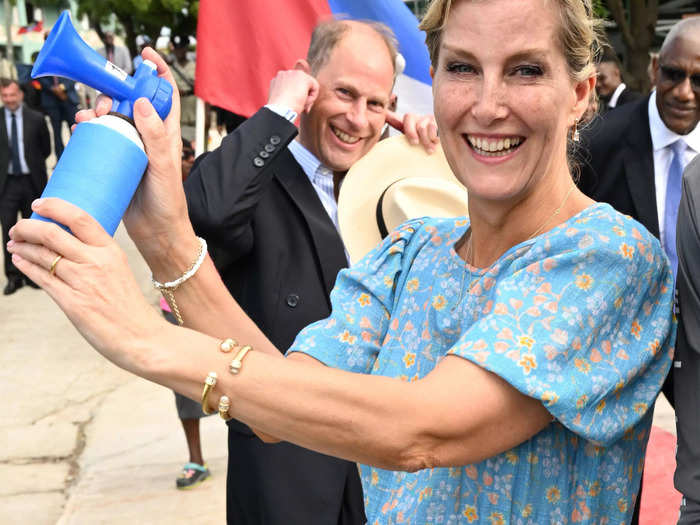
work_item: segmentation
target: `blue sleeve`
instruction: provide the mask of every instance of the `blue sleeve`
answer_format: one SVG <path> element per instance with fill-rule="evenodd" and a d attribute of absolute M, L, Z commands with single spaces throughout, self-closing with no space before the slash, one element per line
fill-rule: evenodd
<path fill-rule="evenodd" d="M 468 330 L 447 353 L 463 357 L 500 376 L 523 394 L 540 400 L 556 419 L 575 433 L 595 443 L 606 445 L 618 440 L 639 421 L 653 404 L 669 369 L 675 336 L 675 323 L 672 312 L 673 286 L 670 268 L 657 240 L 633 226 L 612 227 L 612 231 L 597 233 L 573 232 L 560 246 L 531 247 L 540 251 L 528 264 L 498 282 L 492 310 Z"/>
<path fill-rule="evenodd" d="M 401 280 L 405 267 L 422 242 L 429 238 L 429 234 L 421 230 L 424 220 L 414 220 L 405 223 L 390 235 L 377 247 L 351 268 L 340 271 L 331 295 L 332 311 L 330 316 L 307 327 L 300 333 L 287 353 L 304 352 L 329 366 L 359 373 L 370 373 L 386 334 L 396 290 L 402 288 Z"/>

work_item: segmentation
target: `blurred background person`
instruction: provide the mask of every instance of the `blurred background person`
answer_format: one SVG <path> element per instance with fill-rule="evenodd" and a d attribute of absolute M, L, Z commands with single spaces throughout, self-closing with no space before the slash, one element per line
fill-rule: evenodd
<path fill-rule="evenodd" d="M 115 34 L 111 31 L 106 31 L 104 35 L 103 41 L 105 45 L 97 51 L 101 54 L 101 55 L 127 73 L 132 73 L 132 64 L 130 54 L 127 47 L 115 44 Z"/>
<path fill-rule="evenodd" d="M 604 113 L 614 108 L 624 104 L 641 98 L 641 94 L 628 88 L 622 80 L 619 62 L 613 50 L 607 47 L 596 67 L 597 71 L 597 79 L 596 90 L 600 99 L 599 106 L 600 113 Z"/>

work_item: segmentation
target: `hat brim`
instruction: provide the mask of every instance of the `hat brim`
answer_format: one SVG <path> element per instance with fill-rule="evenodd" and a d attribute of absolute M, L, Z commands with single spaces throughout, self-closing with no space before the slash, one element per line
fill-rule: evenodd
<path fill-rule="evenodd" d="M 440 179 L 454 185 L 455 193 L 459 193 L 459 198 L 466 201 L 466 190 L 452 172 L 439 144 L 434 153 L 428 154 L 422 146 L 412 146 L 402 134 L 380 141 L 362 158 L 355 163 L 348 172 L 341 186 L 338 202 L 338 219 L 341 236 L 352 263 L 355 263 L 381 242 L 382 237 L 377 219 L 377 204 L 387 188 L 398 181 L 410 178 L 421 178 L 424 184 L 426 178 Z M 417 205 L 415 211 L 408 210 L 406 219 L 426 216 L 425 209 L 435 210 L 440 208 L 439 203 L 432 202 L 429 207 Z M 449 206 L 440 216 L 452 216 L 454 206 Z M 389 231 L 398 224 L 387 224 Z M 466 202 L 463 208 L 466 214 Z"/>

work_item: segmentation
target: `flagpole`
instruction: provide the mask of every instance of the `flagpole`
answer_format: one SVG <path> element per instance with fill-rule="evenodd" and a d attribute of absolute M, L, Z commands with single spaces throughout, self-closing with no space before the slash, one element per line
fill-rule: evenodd
<path fill-rule="evenodd" d="M 196 96 L 196 111 L 195 134 L 195 157 L 201 155 L 205 150 L 206 139 L 205 134 L 205 101 Z"/>

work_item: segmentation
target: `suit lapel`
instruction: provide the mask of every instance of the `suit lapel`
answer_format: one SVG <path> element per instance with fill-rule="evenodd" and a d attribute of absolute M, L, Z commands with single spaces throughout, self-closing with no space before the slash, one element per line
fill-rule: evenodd
<path fill-rule="evenodd" d="M 658 238 L 659 234 L 658 214 L 657 210 L 653 156 L 653 151 L 648 116 L 648 98 L 644 98 L 644 103 L 640 104 L 640 111 L 636 113 L 635 120 L 629 128 L 631 131 L 626 137 L 624 156 L 625 173 L 631 197 L 639 220 L 652 234 Z"/>
<path fill-rule="evenodd" d="M 281 168 L 276 171 L 276 177 L 297 207 L 305 220 L 312 238 L 315 249 L 315 254 L 322 273 L 323 281 L 327 296 L 329 296 L 335 282 L 337 274 L 341 269 L 347 267 L 347 262 L 342 241 L 337 231 L 308 178 L 288 150 L 281 154 L 289 157 L 281 160 L 278 164 Z"/>

